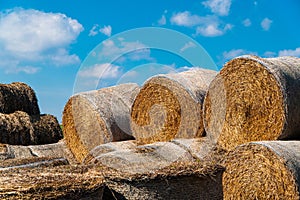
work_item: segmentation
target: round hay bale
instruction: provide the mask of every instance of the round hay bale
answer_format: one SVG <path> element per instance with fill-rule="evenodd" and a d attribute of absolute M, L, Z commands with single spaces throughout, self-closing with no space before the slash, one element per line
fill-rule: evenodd
<path fill-rule="evenodd" d="M 63 138 L 63 133 L 61 128 L 56 117 L 52 115 L 46 114 L 45 114 L 37 116 L 31 118 L 34 131 L 35 136 L 36 134 L 37 139 L 36 144 L 40 144 L 38 145 L 45 144 L 49 144 L 58 142 L 59 140 Z"/>
<path fill-rule="evenodd" d="M 37 143 L 37 139 L 34 133 L 34 129 L 32 125 L 30 117 L 27 113 L 21 111 L 17 111 L 11 114 L 4 114 L 0 113 L 0 143 L 16 145 L 26 145 L 35 144 Z"/>
<path fill-rule="evenodd" d="M 130 109 L 134 99 L 139 90 L 138 84 L 129 83 L 131 84 L 123 84 L 107 88 L 77 94 L 70 98 L 65 106 L 63 116 L 64 135 L 66 143 L 78 161 L 82 162 L 92 149 L 98 145 L 114 141 L 133 139 L 129 125 L 130 123 Z"/>
<path fill-rule="evenodd" d="M 225 162 L 226 170 L 223 175 L 223 189 L 224 199 L 235 199 L 239 196 L 239 199 L 286 199 L 288 200 L 293 199 L 298 200 L 300 197 L 300 141 L 265 141 L 261 142 L 253 142 L 239 146 L 228 155 Z"/>
<path fill-rule="evenodd" d="M 18 82 L 14 82 L 10 84 L 0 84 L 0 112 L 3 113 L 8 114 L 12 113 L 16 111 L 23 111 L 29 114 L 30 115 L 38 115 L 41 113 L 40 112 L 36 95 L 34 91 L 31 87 L 24 83 Z"/>
<path fill-rule="evenodd" d="M 21 111 L 17 111 L 10 114 L 6 114 L 0 113 L 0 143 L 15 145 L 29 145 L 44 144 L 53 143 L 58 141 L 63 138 L 62 131 L 57 120 L 54 116 L 50 115 L 44 115 L 30 116 L 25 112 Z"/>
<path fill-rule="evenodd" d="M 207 135 L 213 142 L 218 144 L 223 149 L 230 150 L 241 144 L 252 141 L 269 140 L 300 138 L 300 59 L 294 57 L 262 58 L 254 56 L 241 56 L 230 61 L 226 64 L 210 85 L 204 101 L 204 125 Z"/>
<path fill-rule="evenodd" d="M 158 75 L 151 78 L 144 84 L 136 98 L 132 107 L 131 114 L 131 126 L 133 134 L 139 144 L 145 144 L 160 141 L 169 141 L 175 138 L 193 138 L 203 136 L 204 130 L 202 120 L 202 102 L 210 81 L 215 77 L 216 73 L 215 71 L 197 68 L 190 69 L 192 70 L 174 74 Z"/>
<path fill-rule="evenodd" d="M 90 164 L 98 164 L 123 172 L 131 174 L 140 173 L 145 173 L 150 171 L 157 170 L 167 167 L 176 162 L 183 161 L 193 161 L 194 159 L 190 153 L 186 150 L 175 144 L 171 142 L 157 142 L 155 143 L 138 146 L 132 149 L 128 148 L 121 149 L 116 151 L 112 151 L 107 153 L 100 153 L 88 163 Z"/>

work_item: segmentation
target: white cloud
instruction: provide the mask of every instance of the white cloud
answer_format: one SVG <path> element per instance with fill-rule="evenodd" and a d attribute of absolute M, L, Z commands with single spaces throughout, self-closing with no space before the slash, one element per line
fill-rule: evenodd
<path fill-rule="evenodd" d="M 226 33 L 227 31 L 232 29 L 233 25 L 229 24 L 226 24 L 223 28 L 217 23 L 213 23 L 211 24 L 200 26 L 198 26 L 196 30 L 196 35 L 200 35 L 208 37 L 213 37 L 220 36 Z"/>
<path fill-rule="evenodd" d="M 72 19 L 61 13 L 46 13 L 41 11 L 30 9 L 26 10 L 21 8 L 16 8 L 11 10 L 7 10 L 1 13 L 0 22 L 0 51 L 2 52 L 0 55 L 0 68 L 8 68 L 4 66 L 4 60 L 11 59 L 16 61 L 14 66 L 10 66 L 16 71 L 27 73 L 35 73 L 38 71 L 31 68 L 22 66 L 36 65 L 41 63 L 46 63 L 50 65 L 54 64 L 60 66 L 67 64 L 79 63 L 80 61 L 78 55 L 69 55 L 68 49 L 69 45 L 76 41 L 77 37 L 83 30 L 82 25 L 77 20 Z M 21 66 L 20 70 L 16 69 Z M 9 72 L 13 70 L 5 70 Z"/>
<path fill-rule="evenodd" d="M 95 36 L 99 34 L 100 33 L 101 33 L 109 37 L 111 36 L 112 32 L 112 28 L 109 24 L 108 26 L 105 25 L 101 28 L 100 29 L 98 24 L 94 24 L 92 28 L 89 33 L 89 36 Z"/>
<path fill-rule="evenodd" d="M 193 36 L 201 35 L 207 37 L 213 37 L 220 36 L 224 34 L 229 30 L 233 29 L 233 25 L 229 24 L 223 24 L 219 17 L 212 15 L 204 16 L 192 15 L 190 12 L 187 11 L 174 14 L 171 19 L 171 23 L 180 26 L 191 27 L 195 27 L 196 25 L 196 32 Z"/>
<path fill-rule="evenodd" d="M 208 0 L 202 3 L 205 7 L 206 7 L 210 9 L 211 11 L 212 12 L 218 15 L 223 16 L 227 16 L 229 13 L 231 4 L 231 0 Z"/>
<path fill-rule="evenodd" d="M 246 27 L 250 27 L 252 24 L 251 20 L 248 18 L 244 20 L 243 19 L 242 24 Z"/>
<path fill-rule="evenodd" d="M 112 28 L 109 24 L 108 26 L 104 26 L 104 27 L 99 29 L 99 33 L 100 32 L 105 35 L 109 37 L 110 37 L 112 32 Z"/>
<path fill-rule="evenodd" d="M 161 25 L 166 25 L 166 19 L 165 15 L 162 15 L 160 19 L 159 19 L 157 23 L 159 24 L 157 25 L 163 26 Z"/>
<path fill-rule="evenodd" d="M 232 50 L 223 52 L 223 59 L 225 60 L 229 60 L 242 55 L 248 54 L 257 55 L 257 52 L 253 52 L 242 49 L 234 49 Z"/>
<path fill-rule="evenodd" d="M 295 50 L 287 49 L 279 51 L 278 55 L 281 56 L 289 56 L 300 57 L 300 47 L 296 48 Z"/>
<path fill-rule="evenodd" d="M 79 71 L 78 74 L 80 77 L 91 78 L 103 79 L 114 78 L 118 77 L 121 73 L 121 67 L 119 66 L 108 63 L 103 63 L 105 64 L 97 64 L 86 68 Z"/>
<path fill-rule="evenodd" d="M 210 37 L 223 35 L 223 33 L 219 28 L 212 24 L 204 27 L 197 27 L 196 32 L 197 35 L 210 36 Z"/>
<path fill-rule="evenodd" d="M 37 67 L 27 66 L 22 66 L 20 67 L 15 68 L 13 67 L 9 68 L 5 70 L 5 73 L 14 73 L 16 74 L 22 72 L 28 74 L 34 74 L 36 73 L 41 69 Z"/>
<path fill-rule="evenodd" d="M 98 34 L 98 30 L 95 30 L 100 26 L 97 24 L 95 24 L 92 28 L 89 33 L 89 36 L 94 36 Z"/>
<path fill-rule="evenodd" d="M 190 41 L 184 44 L 184 45 L 180 50 L 180 52 L 184 52 L 186 50 L 190 48 L 196 47 L 196 43 L 195 45 L 194 43 Z"/>
<path fill-rule="evenodd" d="M 196 15 L 192 15 L 189 11 L 183 11 L 185 12 L 180 12 L 173 15 L 170 20 L 171 23 L 176 25 L 181 26 L 191 27 L 199 24 L 203 22 L 203 20 L 200 16 Z"/>
<path fill-rule="evenodd" d="M 273 22 L 273 21 L 268 18 L 264 18 L 261 22 L 261 28 L 262 26 L 263 30 L 268 31 L 270 29 L 271 25 Z"/>
<path fill-rule="evenodd" d="M 120 62 L 128 60 L 136 61 L 143 60 L 153 61 L 153 59 L 150 54 L 152 53 L 148 47 L 142 43 L 138 41 L 127 42 L 122 39 L 124 38 L 120 38 L 116 41 L 110 40 L 103 41 L 103 47 L 99 53 L 98 54 L 101 60 L 111 60 L 118 59 L 118 62 Z"/>

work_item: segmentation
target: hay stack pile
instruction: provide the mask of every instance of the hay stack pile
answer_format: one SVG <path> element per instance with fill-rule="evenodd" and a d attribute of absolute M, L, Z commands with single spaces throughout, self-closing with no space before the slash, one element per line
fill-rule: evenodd
<path fill-rule="evenodd" d="M 175 138 L 193 138 L 203 136 L 204 130 L 202 120 L 202 102 L 210 81 L 215 77 L 216 73 L 215 71 L 195 68 L 188 71 L 174 74 L 161 75 L 155 76 L 146 81 L 141 89 L 134 102 L 131 112 L 132 122 L 131 126 L 133 134 L 139 144 L 145 144 L 158 141 L 169 141 Z"/>
<path fill-rule="evenodd" d="M 62 132 L 57 120 L 54 116 L 50 115 L 40 115 L 39 109 L 36 96 L 32 88 L 25 84 L 16 82 L 9 84 L 0 84 L 0 143 L 3 143 L 15 145 L 31 145 L 53 143 L 58 141 L 63 137 Z"/>
<path fill-rule="evenodd" d="M 102 144 L 114 141 L 133 139 L 129 125 L 130 123 L 130 109 L 134 99 L 139 90 L 138 84 L 122 84 L 120 85 L 101 89 L 77 94 L 70 98 L 65 106 L 63 116 L 64 136 L 68 146 L 79 162 L 82 162 L 92 149 L 101 144 Z"/>
<path fill-rule="evenodd" d="M 223 183 L 224 199 L 234 199 L 238 197 L 242 199 L 300 199 L 300 141 L 266 141 L 264 142 L 254 142 L 242 145 L 238 147 L 227 156 L 226 161 L 226 170 L 223 175 Z"/>
<path fill-rule="evenodd" d="M 300 59 L 295 57 L 261 58 L 254 56 L 243 56 L 234 59 L 228 62 L 213 81 L 209 87 L 204 103 L 204 124 L 207 135 L 212 141 L 227 150 L 234 149 L 237 145 L 252 141 L 286 139 L 300 139 Z"/>

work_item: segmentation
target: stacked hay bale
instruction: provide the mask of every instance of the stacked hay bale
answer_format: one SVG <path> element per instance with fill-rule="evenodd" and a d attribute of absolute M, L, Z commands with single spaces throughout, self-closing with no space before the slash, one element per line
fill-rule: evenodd
<path fill-rule="evenodd" d="M 203 136 L 204 130 L 202 120 L 202 104 L 205 93 L 211 80 L 215 77 L 216 73 L 215 71 L 197 68 L 180 73 L 154 76 L 144 83 L 144 84 L 136 98 L 132 107 L 131 114 L 132 121 L 131 126 L 133 134 L 139 144 L 145 144 L 158 141 L 169 141 L 175 138 L 193 138 Z"/>
<path fill-rule="evenodd" d="M 63 137 L 61 129 L 57 120 L 54 116 L 50 115 L 40 115 L 39 109 L 36 96 L 32 88 L 25 84 L 16 82 L 17 83 L 5 84 L 0 84 L 0 143 L 4 143 L 16 145 L 44 144 L 57 142 L 59 140 Z"/>
<path fill-rule="evenodd" d="M 300 141 L 263 141 L 261 142 L 253 142 L 239 146 L 228 155 L 225 161 L 226 170 L 223 175 L 223 187 L 224 199 L 236 199 L 237 197 L 240 199 L 300 199 Z"/>
<path fill-rule="evenodd" d="M 113 141 L 133 139 L 129 125 L 130 123 L 130 109 L 134 99 L 139 90 L 138 84 L 122 84 L 113 87 L 105 88 L 99 90 L 86 92 L 74 95 L 69 100 L 65 106 L 63 116 L 64 136 L 68 146 L 79 162 L 82 162 L 92 149 L 99 145 Z"/>
<path fill-rule="evenodd" d="M 213 143 L 218 144 L 222 149 L 231 150 L 241 144 L 252 141 L 286 139 L 300 139 L 300 59 L 295 57 L 261 58 L 254 56 L 242 56 L 229 61 L 211 83 L 204 101 L 204 124 L 207 135 Z"/>

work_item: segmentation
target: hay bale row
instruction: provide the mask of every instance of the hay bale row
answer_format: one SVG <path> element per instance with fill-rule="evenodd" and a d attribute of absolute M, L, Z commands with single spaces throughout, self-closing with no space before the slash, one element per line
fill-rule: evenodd
<path fill-rule="evenodd" d="M 288 200 L 295 199 L 300 199 L 300 141 L 263 141 L 261 142 L 252 142 L 239 146 L 228 155 L 225 161 L 226 170 L 223 175 L 223 187 L 224 199 L 236 199 L 237 197 L 240 199 L 284 199 Z"/>
<path fill-rule="evenodd" d="M 266 58 L 265 59 L 254 56 L 241 56 L 230 61 L 226 64 L 210 85 L 204 101 L 204 124 L 207 135 L 213 143 L 217 144 L 224 149 L 231 150 L 241 144 L 252 141 L 287 139 L 300 139 L 300 58 L 290 57 Z"/>
<path fill-rule="evenodd" d="M 0 113 L 0 143 L 10 144 L 15 145 L 29 145 L 42 144 L 53 143 L 59 141 L 63 136 L 62 131 L 57 120 L 54 116 L 50 115 L 40 115 L 30 116 L 25 112 L 21 111 L 17 111 L 10 114 L 6 114 Z"/>
<path fill-rule="evenodd" d="M 174 74 L 158 75 L 153 77 L 146 81 L 137 96 L 131 110 L 131 126 L 133 134 L 139 144 L 145 144 L 160 141 L 169 141 L 175 138 L 193 138 L 203 136 L 204 130 L 202 120 L 202 104 L 205 93 L 211 80 L 215 77 L 216 73 L 215 71 L 195 68 L 188 71 Z"/>
<path fill-rule="evenodd" d="M 130 109 L 134 99 L 139 90 L 138 84 L 122 84 L 117 86 L 77 94 L 70 98 L 65 106 L 63 116 L 64 136 L 68 146 L 79 162 L 82 162 L 93 148 L 101 144 L 116 141 L 133 139 L 130 129 Z"/>
<path fill-rule="evenodd" d="M 18 82 L 14 82 L 10 84 L 0 84 L 0 113 L 4 113 L 7 114 L 13 113 L 16 111 L 22 111 L 27 113 L 30 115 L 38 115 L 41 113 L 40 112 L 36 95 L 34 91 L 31 87 L 24 83 Z"/>

